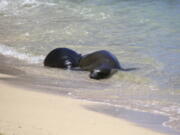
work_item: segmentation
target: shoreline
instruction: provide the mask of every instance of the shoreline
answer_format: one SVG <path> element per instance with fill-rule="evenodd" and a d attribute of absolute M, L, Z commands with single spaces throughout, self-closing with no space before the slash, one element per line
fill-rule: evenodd
<path fill-rule="evenodd" d="M 101 134 L 108 135 L 113 133 L 114 135 L 118 134 L 129 135 L 135 134 L 142 135 L 146 134 L 149 135 L 166 135 L 144 128 L 138 126 L 133 123 L 127 121 L 122 119 L 118 119 L 111 116 L 96 112 L 85 109 L 85 106 L 96 105 L 96 103 L 74 99 L 57 95 L 44 93 L 36 91 L 32 91 L 27 88 L 18 88 L 11 85 L 3 81 L 0 81 L 1 88 L 0 93 L 1 97 L 0 100 L 0 113 L 1 111 L 0 120 L 0 134 L 5 135 L 12 135 L 16 134 L 21 135 L 25 134 L 44 135 L 48 134 L 51 135 L 57 134 L 72 135 L 76 134 L 83 135 Z M 4 74 L 0 74 L 0 78 L 10 78 L 14 76 Z"/>
<path fill-rule="evenodd" d="M 26 96 L 29 98 L 31 98 L 26 95 L 31 95 L 32 93 L 35 97 L 38 95 L 43 96 L 41 95 L 46 95 L 47 98 L 53 97 L 65 100 L 71 101 L 71 103 L 65 106 L 72 105 L 75 103 L 79 111 L 79 108 L 83 113 L 85 110 L 84 117 L 86 117 L 86 111 L 88 115 L 90 111 L 91 113 L 95 113 L 93 117 L 96 117 L 96 114 L 100 115 L 105 118 L 104 119 L 99 121 L 97 121 L 101 123 L 106 118 L 111 119 L 113 123 L 119 121 L 120 121 L 120 126 L 123 122 L 127 123 L 127 127 L 131 128 L 132 125 L 133 130 L 135 128 L 139 128 L 143 130 L 137 132 L 147 132 L 147 133 L 151 132 L 151 134 L 149 135 L 164 134 L 170 134 L 177 135 L 169 130 L 165 128 L 167 127 L 162 128 L 162 124 L 158 122 L 163 122 L 164 118 L 161 116 L 154 117 L 154 115 L 147 115 L 143 118 L 143 122 L 146 118 L 148 118 L 146 122 L 146 123 L 137 123 L 140 122 L 136 120 L 134 121 L 133 122 L 134 116 L 141 117 L 141 113 L 135 114 L 138 112 L 134 112 L 131 110 L 127 110 L 122 108 L 121 107 L 117 113 L 115 109 L 113 106 L 110 106 L 96 102 L 85 100 L 78 99 L 74 99 L 71 97 L 67 96 L 67 93 L 62 93 L 64 92 L 58 93 L 60 92 L 55 90 L 54 88 L 52 92 L 52 87 L 47 87 L 47 85 L 43 86 L 44 82 L 37 80 L 26 73 L 18 68 L 19 66 L 24 65 L 29 66 L 23 62 L 13 58 L 4 56 L 2 54 L 2 57 L 0 57 L 1 62 L 3 63 L 0 67 L 0 85 L 1 85 L 3 89 L 7 89 L 8 90 L 4 93 L 1 89 L 0 92 L 1 98 L 3 94 L 7 95 L 7 97 L 6 102 L 5 101 L 1 103 L 5 104 L 0 105 L 6 106 L 6 104 L 5 103 L 9 101 L 7 100 L 9 98 L 6 92 L 9 91 L 9 95 L 15 95 L 11 97 L 13 98 L 11 99 L 17 99 L 17 100 L 21 99 L 21 97 L 17 97 L 18 93 L 22 93 L 23 97 Z M 35 107 L 31 106 L 31 110 L 29 113 L 31 113 L 32 113 L 34 108 L 40 108 L 42 107 L 37 107 L 33 100 L 32 101 L 32 105 L 33 103 Z M 157 118 L 155 125 L 151 124 L 155 121 L 147 121 L 151 119 L 152 118 Z M 49 111 L 52 106 L 48 105 L 49 106 L 42 108 L 48 111 Z M 8 111 L 8 112 L 12 112 L 12 116 L 17 117 L 15 116 L 19 114 L 14 115 L 14 110 L 12 111 L 10 107 Z M 123 134 L 125 134 L 130 135 L 129 131 L 128 130 L 123 132 Z M 78 124 L 85 126 L 85 122 L 81 122 Z M 13 131 L 11 132 L 18 130 L 18 132 L 22 130 L 18 128 L 17 129 L 13 129 Z M 57 106 L 63 104 L 60 102 L 56 102 Z M 1 128 L 3 122 L 1 118 L 0 117 Z M 20 109 L 27 108 L 25 107 L 27 106 L 23 105 Z M 129 114 L 130 118 L 126 118 L 126 114 Z M 62 116 L 60 118 L 65 116 L 57 109 Z M 22 102 L 24 103 L 26 99 L 22 98 Z M 19 105 L 18 101 L 15 105 L 13 102 L 14 106 Z M 51 117 L 51 115 L 47 113 L 47 117 Z M 80 118 L 81 121 L 81 116 L 78 116 L 77 119 Z M 117 128 L 119 134 L 121 134 L 121 130 L 120 132 Z M 145 125 L 148 124 L 147 122 L 150 122 L 150 125 Z M 67 107 L 64 107 L 64 108 L 60 107 L 60 109 L 63 109 Z M 29 120 L 28 119 L 23 122 L 24 123 Z M 16 64 L 8 64 L 11 63 L 13 62 Z M 24 110 L 23 114 L 24 113 L 28 113 Z M 37 123 L 41 126 L 42 123 Z M 69 112 L 67 111 L 66 110 L 65 114 Z M 11 116 L 7 116 L 8 119 Z M 96 118 L 94 118 L 94 121 L 96 121 Z M 106 127 L 105 129 L 100 129 L 105 131 Z M 46 100 L 45 102 L 50 102 Z M 120 115 L 124 113 L 125 115 Z M 15 125 L 11 125 L 13 126 L 17 125 L 16 123 Z M 107 126 L 112 126 L 111 124 Z M 87 131 L 89 130 L 87 126 Z M 20 121 L 18 120 L 16 119 L 16 121 Z M 10 118 L 14 119 L 13 117 Z M 39 102 L 38 99 L 37 102 Z M 44 105 L 43 102 L 42 105 Z M 56 119 L 55 116 L 54 119 Z M 74 121 L 73 118 L 72 121 Z M 41 102 L 41 97 L 40 100 Z M 79 120 L 74 120 L 77 121 Z M 129 127 L 130 124 L 131 126 Z M 92 127 L 95 128 L 97 127 Z M 1 134 L 1 129 L 0 132 Z M 148 131 L 143 131 L 146 130 Z M 81 133 L 76 133 L 79 134 Z M 104 134 L 106 133 L 101 133 Z"/>
<path fill-rule="evenodd" d="M 176 0 L 172 2 L 166 1 L 113 1 L 93 1 L 89 2 L 79 1 L 67 1 L 61 0 L 57 1 L 47 0 L 45 2 L 37 0 L 30 1 L 24 0 L 20 0 L 11 1 L 3 0 L 0 3 L 0 26 L 1 30 L 0 35 L 0 104 L 2 108 L 0 110 L 0 135 L 21 135 L 36 134 L 40 135 L 79 134 L 118 134 L 157 134 L 180 135 L 180 102 L 180 73 L 178 61 L 180 57 L 178 40 L 179 16 L 179 11 L 180 3 Z M 118 72 L 108 79 L 98 80 L 89 79 L 89 71 L 75 71 L 45 67 L 43 61 L 49 52 L 55 48 L 66 47 L 74 50 L 83 55 L 100 50 L 107 50 L 113 53 L 118 59 L 122 67 L 127 68 L 136 67 L 141 70 L 136 70 L 132 72 Z M 83 127 L 83 133 L 80 132 Z M 148 130 L 143 133 L 144 129 Z"/>

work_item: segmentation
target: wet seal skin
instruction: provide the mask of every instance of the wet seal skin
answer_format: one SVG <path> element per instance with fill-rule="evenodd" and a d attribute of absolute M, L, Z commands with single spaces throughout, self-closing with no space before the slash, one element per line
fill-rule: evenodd
<path fill-rule="evenodd" d="M 57 48 L 53 50 L 52 50 L 46 57 L 44 61 L 44 66 L 52 67 L 57 68 L 71 69 L 75 67 L 78 67 L 79 66 L 79 62 L 81 58 L 81 54 L 79 54 L 73 50 L 66 48 Z"/>
<path fill-rule="evenodd" d="M 117 58 L 111 53 L 109 51 L 103 50 L 98 51 L 90 53 L 86 55 L 80 56 L 82 55 L 78 53 L 73 50 L 66 48 L 57 48 L 53 50 L 46 56 L 46 57 L 44 61 L 44 65 L 50 67 L 61 68 L 74 70 L 78 69 L 85 71 L 90 71 L 89 77 L 93 79 L 103 79 L 108 78 L 118 71 L 118 70 L 127 71 L 134 70 L 137 68 L 131 68 L 125 69 L 121 67 L 119 62 Z"/>
<path fill-rule="evenodd" d="M 110 77 L 110 76 L 116 72 L 111 72 L 116 70 L 114 69 L 120 69 L 121 67 L 118 60 L 114 55 L 109 52 L 105 50 L 101 50 L 99 51 L 98 51 L 82 56 L 81 60 L 79 65 L 81 69 L 88 71 L 90 71 L 90 78 L 95 79 L 101 79 Z"/>
<path fill-rule="evenodd" d="M 100 50 L 83 56 L 82 57 L 79 64 L 80 68 L 84 70 L 90 71 L 90 78 L 95 79 L 102 79 L 107 78 L 111 76 L 119 70 L 126 71 L 135 70 L 135 68 L 131 68 L 125 69 L 121 67 L 119 62 L 117 58 L 111 53 L 108 51 L 104 50 Z"/>

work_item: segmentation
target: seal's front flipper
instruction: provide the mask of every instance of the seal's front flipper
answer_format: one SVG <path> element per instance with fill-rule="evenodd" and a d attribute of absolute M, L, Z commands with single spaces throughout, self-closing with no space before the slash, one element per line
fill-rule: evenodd
<path fill-rule="evenodd" d="M 71 61 L 67 59 L 67 60 L 64 61 L 64 65 L 66 69 L 70 70 L 72 67 L 72 62 Z"/>

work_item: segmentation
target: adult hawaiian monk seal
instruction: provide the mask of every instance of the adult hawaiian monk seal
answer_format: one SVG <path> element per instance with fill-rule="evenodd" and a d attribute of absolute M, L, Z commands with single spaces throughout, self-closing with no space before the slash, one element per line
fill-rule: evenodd
<path fill-rule="evenodd" d="M 53 50 L 46 56 L 46 57 L 44 61 L 44 66 L 53 67 L 58 68 L 71 69 L 75 67 L 78 67 L 79 66 L 79 62 L 81 58 L 81 54 L 79 54 L 73 50 L 66 48 L 57 48 Z"/>
<path fill-rule="evenodd" d="M 110 77 L 112 74 L 119 70 L 128 71 L 133 70 L 136 68 L 131 68 L 125 69 L 121 67 L 119 62 L 117 58 L 111 53 L 109 51 L 103 50 L 99 50 L 101 51 L 98 51 L 82 56 L 81 61 L 80 59 L 79 67 L 84 70 L 89 71 L 90 71 L 90 78 L 95 79 L 101 79 Z"/>
<path fill-rule="evenodd" d="M 110 77 L 113 74 L 117 71 L 119 70 L 128 71 L 136 69 L 137 68 L 131 68 L 125 69 L 121 67 L 119 62 L 117 58 L 111 53 L 109 51 L 103 50 L 98 51 L 82 56 L 73 50 L 66 48 L 57 48 L 53 50 L 46 56 L 46 57 L 44 61 L 44 66 L 59 68 L 69 69 L 76 70 L 81 70 L 90 71 L 90 78 L 95 79 L 101 79 Z"/>

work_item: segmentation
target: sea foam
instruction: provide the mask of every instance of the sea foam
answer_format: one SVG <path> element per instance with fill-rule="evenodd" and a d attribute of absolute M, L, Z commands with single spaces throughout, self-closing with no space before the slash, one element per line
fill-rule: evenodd
<path fill-rule="evenodd" d="M 35 63 L 33 64 L 41 63 L 43 61 L 44 57 L 45 56 L 40 55 L 42 56 L 33 56 L 29 54 L 25 53 L 21 53 L 15 50 L 14 48 L 6 46 L 2 44 L 0 44 L 0 54 L 1 54 L 12 57 L 17 58 L 21 60 L 27 61 L 29 63 L 33 63 L 31 64 Z"/>
<path fill-rule="evenodd" d="M 0 10 L 4 10 L 7 5 L 9 4 L 7 0 L 3 0 L 1 1 L 0 2 Z"/>

